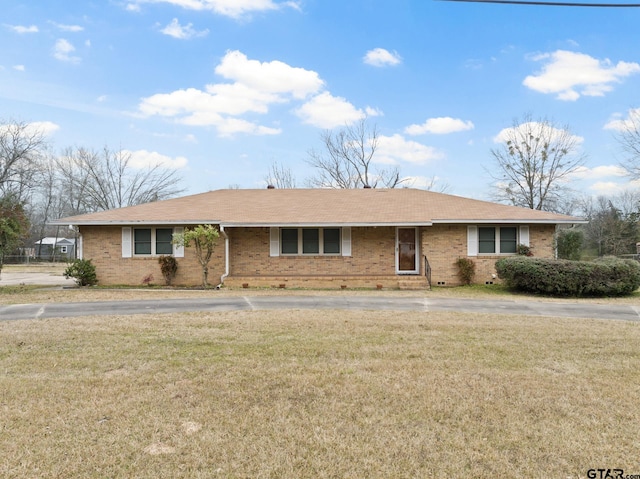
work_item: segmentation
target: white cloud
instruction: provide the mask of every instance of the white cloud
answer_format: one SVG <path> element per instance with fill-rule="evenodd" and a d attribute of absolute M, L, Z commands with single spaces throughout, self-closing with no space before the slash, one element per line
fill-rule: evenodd
<path fill-rule="evenodd" d="M 397 52 L 389 52 L 388 50 L 381 48 L 376 48 L 367 52 L 364 57 L 363 60 L 364 63 L 377 67 L 395 66 L 401 63 L 402 59 Z"/>
<path fill-rule="evenodd" d="M 336 97 L 327 92 L 317 95 L 294 111 L 300 119 L 305 123 L 321 128 L 329 129 L 337 127 L 351 124 L 365 117 L 366 113 L 359 109 L 342 97 Z"/>
<path fill-rule="evenodd" d="M 13 68 L 15 70 L 24 72 L 26 69 L 24 65 L 14 65 Z"/>
<path fill-rule="evenodd" d="M 78 63 L 82 60 L 78 57 L 72 55 L 76 49 L 70 42 L 65 39 L 58 39 L 55 44 L 53 50 L 53 57 L 61 61 L 72 63 Z"/>
<path fill-rule="evenodd" d="M 443 179 L 435 175 L 431 177 L 419 176 L 410 176 L 403 178 L 402 186 L 406 187 L 424 189 L 432 190 L 437 191 L 443 191 L 447 185 L 443 183 L 440 185 L 443 187 L 442 189 L 438 187 Z"/>
<path fill-rule="evenodd" d="M 69 25 L 61 24 L 54 22 L 49 22 L 57 28 L 62 31 L 74 33 L 84 31 L 84 27 L 77 25 Z"/>
<path fill-rule="evenodd" d="M 209 29 L 198 31 L 194 29 L 192 24 L 190 23 L 185 26 L 180 25 L 178 19 L 174 18 L 166 27 L 161 30 L 162 33 L 178 39 L 188 39 L 196 37 L 203 37 L 209 34 Z"/>
<path fill-rule="evenodd" d="M 404 129 L 406 134 L 413 135 L 419 135 L 427 133 L 436 134 L 446 134 L 474 129 L 474 124 L 470 121 L 466 121 L 449 117 L 438 117 L 429 119 L 421 125 L 413 124 Z"/>
<path fill-rule="evenodd" d="M 371 107 L 367 106 L 365 110 L 366 115 L 370 117 L 383 116 L 384 114 L 382 111 L 376 108 Z"/>
<path fill-rule="evenodd" d="M 246 114 L 267 114 L 273 105 L 308 100 L 292 111 L 304 122 L 322 128 L 331 128 L 352 123 L 367 116 L 379 116 L 382 112 L 368 106 L 365 111 L 357 108 L 345 99 L 323 90 L 324 82 L 315 71 L 294 67 L 280 61 L 261 62 L 249 59 L 240 51 L 229 51 L 215 68 L 215 73 L 231 82 L 225 83 L 215 83 L 207 85 L 203 89 L 189 88 L 154 95 L 142 99 L 139 104 L 139 113 L 144 116 L 156 115 L 173 119 L 179 123 L 197 126 L 214 126 L 222 137 L 240 133 L 259 135 L 270 135 L 282 133 L 280 129 L 261 125 L 240 117 Z"/>
<path fill-rule="evenodd" d="M 520 124 L 516 127 L 510 127 L 502 130 L 494 137 L 493 141 L 496 143 L 504 143 L 515 136 L 516 137 L 528 137 L 529 134 L 544 130 L 545 137 L 552 141 L 566 134 L 567 131 L 551 127 L 547 124 L 536 122 L 529 122 Z M 570 138 L 578 145 L 582 144 L 585 138 L 571 134 Z"/>
<path fill-rule="evenodd" d="M 277 93 L 289 93 L 295 98 L 301 99 L 317 92 L 325 85 L 316 72 L 297 67 L 293 67 L 281 61 L 261 62 L 257 60 L 249 60 L 241 51 L 229 51 L 223 58 L 221 62 L 215 69 L 215 73 L 227 79 L 235 81 L 264 92 Z"/>
<path fill-rule="evenodd" d="M 180 156 L 174 158 L 155 152 L 150 152 L 146 150 L 136 150 L 138 151 L 123 150 L 123 154 L 127 154 L 130 155 L 130 167 L 137 169 L 152 168 L 158 166 L 170 169 L 180 169 L 186 167 L 188 162 L 187 158 Z"/>
<path fill-rule="evenodd" d="M 529 75 L 524 79 L 523 84 L 530 89 L 547 94 L 557 94 L 556 98 L 565 101 L 575 101 L 581 96 L 602 96 L 613 89 L 612 84 L 621 82 L 622 79 L 632 74 L 640 72 L 640 64 L 621 61 L 614 65 L 609 59 L 599 60 L 585 54 L 562 50 L 557 50 L 556 52 L 540 54 L 531 58 L 535 61 L 545 61 L 542 71 L 535 75 Z"/>
<path fill-rule="evenodd" d="M 260 136 L 267 135 L 277 135 L 281 133 L 281 130 L 277 128 L 272 128 L 256 124 L 242 119 L 232 118 L 224 118 L 217 126 L 220 136 L 233 136 L 234 134 L 241 133 Z"/>
<path fill-rule="evenodd" d="M 16 33 L 20 34 L 33 33 L 37 33 L 39 32 L 39 28 L 35 25 L 28 26 L 14 25 L 4 25 L 8 28 Z"/>
<path fill-rule="evenodd" d="M 605 196 L 612 196 L 620 193 L 627 189 L 628 185 L 612 182 L 596 182 L 588 188 L 596 193 L 594 194 Z"/>
<path fill-rule="evenodd" d="M 603 165 L 591 168 L 583 166 L 576 169 L 571 175 L 574 179 L 598 179 L 610 177 L 624 177 L 628 175 L 625 169 L 616 165 Z"/>
<path fill-rule="evenodd" d="M 263 126 L 237 117 L 247 113 L 267 114 L 271 105 L 285 103 L 295 99 L 302 99 L 320 90 L 324 84 L 316 72 L 294 67 L 280 61 L 264 62 L 248 59 L 242 52 L 232 51 L 227 53 L 214 72 L 234 82 L 207 85 L 204 90 L 193 88 L 182 89 L 170 93 L 158 94 L 142 99 L 138 110 L 145 116 L 157 115 L 171 117 L 184 124 L 216 127 L 220 136 L 228 136 L 237 133 L 244 133 L 258 135 L 271 135 L 281 133 L 280 129 Z"/>
<path fill-rule="evenodd" d="M 60 129 L 59 125 L 49 121 L 44 121 L 42 122 L 33 122 L 26 124 L 24 130 L 27 135 L 32 135 L 38 133 L 44 136 L 50 136 L 58 130 Z M 12 129 L 16 125 L 12 124 L 0 124 L 0 130 L 5 131 Z"/>
<path fill-rule="evenodd" d="M 127 10 L 134 11 L 139 11 L 140 5 L 146 3 L 166 3 L 186 9 L 200 11 L 210 11 L 217 14 L 234 18 L 239 18 L 255 12 L 259 12 L 275 10 L 285 7 L 300 9 L 299 5 L 297 1 L 291 1 L 277 2 L 273 0 L 134 0 L 127 5 Z"/>
<path fill-rule="evenodd" d="M 401 161 L 419 165 L 427 163 L 427 162 L 444 158 L 444 154 L 435 148 L 413 141 L 408 141 L 398 133 L 392 136 L 380 136 L 378 140 L 378 147 L 375 161 L 380 163 L 395 164 Z"/>
<path fill-rule="evenodd" d="M 628 112 L 627 118 L 623 119 L 614 119 L 610 120 L 606 125 L 605 123 L 604 129 L 619 131 L 626 131 L 635 129 L 640 123 L 640 107 L 635 109 L 630 109 Z"/>

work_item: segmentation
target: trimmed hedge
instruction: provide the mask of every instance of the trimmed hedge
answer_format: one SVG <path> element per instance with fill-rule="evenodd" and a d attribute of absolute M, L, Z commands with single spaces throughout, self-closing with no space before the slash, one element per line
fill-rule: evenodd
<path fill-rule="evenodd" d="M 495 264 L 498 277 L 504 281 L 507 286 L 514 289 L 531 293 L 559 296 L 616 296 L 629 295 L 640 287 L 640 263 L 633 260 L 606 257 L 590 262 L 585 261 L 553 260 L 515 256 L 499 259 Z"/>

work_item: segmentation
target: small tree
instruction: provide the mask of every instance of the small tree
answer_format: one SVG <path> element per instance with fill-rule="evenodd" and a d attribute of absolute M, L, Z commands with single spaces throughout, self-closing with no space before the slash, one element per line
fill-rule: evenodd
<path fill-rule="evenodd" d="M 4 262 L 4 257 L 18 247 L 20 243 L 28 233 L 29 229 L 29 222 L 24 210 L 23 205 L 11 196 L 0 197 L 0 275 Z"/>
<path fill-rule="evenodd" d="M 565 229 L 558 232 L 556 240 L 558 259 L 575 260 L 575 261 L 580 260 L 582 247 L 584 239 L 582 231 L 571 229 Z"/>
<path fill-rule="evenodd" d="M 173 243 L 180 246 L 188 247 L 192 245 L 195 247 L 195 251 L 196 257 L 202 268 L 203 280 L 203 287 L 208 288 L 208 267 L 214 248 L 217 243 L 219 236 L 218 228 L 210 224 L 205 225 L 199 225 L 192 229 L 186 228 L 182 234 L 175 234 L 173 238 Z"/>

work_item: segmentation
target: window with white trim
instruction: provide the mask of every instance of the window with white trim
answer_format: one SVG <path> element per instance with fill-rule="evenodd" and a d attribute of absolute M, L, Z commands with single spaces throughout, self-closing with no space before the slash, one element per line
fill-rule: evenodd
<path fill-rule="evenodd" d="M 133 254 L 137 256 L 143 256 L 148 255 L 152 256 L 159 255 L 170 255 L 174 253 L 174 246 L 172 242 L 174 232 L 173 228 L 133 228 Z"/>
<path fill-rule="evenodd" d="M 514 254 L 517 252 L 518 237 L 518 228 L 514 226 L 502 227 L 494 227 L 478 226 L 478 254 Z"/>
<path fill-rule="evenodd" d="M 341 232 L 340 228 L 280 228 L 280 254 L 285 255 L 341 255 Z"/>

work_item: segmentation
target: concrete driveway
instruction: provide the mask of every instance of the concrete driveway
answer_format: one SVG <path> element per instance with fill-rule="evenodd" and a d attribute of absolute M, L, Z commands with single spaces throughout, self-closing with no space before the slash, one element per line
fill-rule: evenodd
<path fill-rule="evenodd" d="M 59 286 L 71 287 L 77 285 L 73 279 L 67 279 L 63 276 L 59 274 L 47 272 L 12 272 L 4 270 L 0 275 L 0 286 L 21 285 L 21 284 L 28 285 Z"/>

